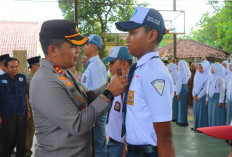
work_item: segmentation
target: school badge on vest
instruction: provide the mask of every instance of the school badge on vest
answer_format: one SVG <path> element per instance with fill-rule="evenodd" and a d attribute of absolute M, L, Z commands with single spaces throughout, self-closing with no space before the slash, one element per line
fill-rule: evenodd
<path fill-rule="evenodd" d="M 130 91 L 130 89 L 128 93 L 127 104 L 128 104 L 133 106 L 134 104 L 134 91 Z"/>
<path fill-rule="evenodd" d="M 114 106 L 114 110 L 120 112 L 120 106 L 121 104 L 117 101 L 116 101 Z"/>
<path fill-rule="evenodd" d="M 165 80 L 159 79 L 152 81 L 151 83 L 158 93 L 162 96 L 163 94 L 163 92 L 165 84 Z"/>
<path fill-rule="evenodd" d="M 23 77 L 19 77 L 19 82 L 23 82 L 24 81 Z"/>

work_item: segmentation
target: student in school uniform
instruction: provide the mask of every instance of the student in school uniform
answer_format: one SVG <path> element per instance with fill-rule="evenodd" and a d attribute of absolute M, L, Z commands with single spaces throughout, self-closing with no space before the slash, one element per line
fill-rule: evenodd
<path fill-rule="evenodd" d="M 168 69 L 171 74 L 171 76 L 173 80 L 175 87 L 176 89 L 176 85 L 178 80 L 178 76 L 177 65 L 175 63 L 171 63 L 169 64 L 168 65 Z M 176 91 L 174 94 L 172 105 L 172 121 L 175 122 L 177 121 L 178 113 L 178 100 L 176 95 Z"/>
<path fill-rule="evenodd" d="M 226 117 L 226 124 L 229 125 L 230 123 L 231 118 L 232 120 L 232 61 L 229 65 L 229 70 L 227 76 L 227 89 L 226 96 L 227 94 L 226 98 L 227 96 L 226 103 L 227 101 L 226 105 L 226 110 L 227 110 L 226 114 L 227 112 Z"/>
<path fill-rule="evenodd" d="M 207 91 L 206 104 L 208 104 L 208 116 L 209 126 L 216 126 L 225 125 L 225 109 L 224 105 L 225 93 L 225 81 L 223 77 L 222 76 L 222 70 L 223 68 L 221 64 L 217 63 L 216 63 L 212 65 L 211 70 L 212 75 L 211 76 L 208 82 L 207 87 Z"/>
<path fill-rule="evenodd" d="M 205 105 L 206 97 L 206 93 L 207 85 L 209 77 L 210 69 L 210 64 L 208 61 L 204 60 L 198 65 L 198 69 L 196 72 L 194 79 L 194 84 L 192 93 L 193 97 L 194 107 L 193 105 L 194 111 L 194 126 L 193 130 L 195 131 L 198 128 L 203 127 L 207 127 L 208 125 L 208 108 L 206 104 Z"/>
<path fill-rule="evenodd" d="M 229 71 L 229 64 L 227 60 L 224 60 L 222 63 L 223 68 L 222 69 L 222 75 L 225 80 L 225 86 L 227 83 L 227 75 Z"/>
<path fill-rule="evenodd" d="M 187 61 L 181 60 L 178 64 L 178 80 L 177 84 L 176 91 L 177 98 L 179 102 L 178 107 L 178 112 L 177 125 L 182 126 L 188 126 L 187 116 L 188 112 L 188 95 L 189 93 L 188 82 L 191 76 L 191 73 L 189 68 L 186 62 Z"/>

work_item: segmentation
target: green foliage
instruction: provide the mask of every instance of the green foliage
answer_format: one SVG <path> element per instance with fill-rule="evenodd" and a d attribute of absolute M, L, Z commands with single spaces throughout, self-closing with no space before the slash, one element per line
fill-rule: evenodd
<path fill-rule="evenodd" d="M 208 12 L 203 15 L 197 26 L 201 28 L 195 31 L 192 30 L 191 35 L 190 35 L 193 39 L 204 43 L 224 50 L 230 52 L 232 52 L 232 7 L 231 3 L 232 1 L 225 2 L 224 7 L 219 8 L 214 6 L 214 5 L 219 3 L 217 1 L 213 1 L 215 2 L 211 4 L 214 8 L 214 14 L 212 17 Z"/>
<path fill-rule="evenodd" d="M 160 42 L 159 47 L 163 47 L 171 43 L 173 43 L 173 35 L 171 34 L 167 34 L 163 36 L 163 40 Z"/>

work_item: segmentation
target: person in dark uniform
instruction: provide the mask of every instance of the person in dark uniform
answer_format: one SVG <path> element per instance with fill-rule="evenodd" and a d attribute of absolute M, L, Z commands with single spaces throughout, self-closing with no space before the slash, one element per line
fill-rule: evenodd
<path fill-rule="evenodd" d="M 34 133 L 35 132 L 34 125 L 33 117 L 31 115 L 31 118 L 27 120 L 26 131 L 26 157 L 30 157 L 32 154 L 31 148 L 32 148 Z M 29 72 L 26 76 L 27 81 L 28 85 L 28 89 L 29 88 L 31 80 L 36 71 L 39 69 L 40 65 L 40 58 L 42 57 L 38 56 L 35 56 L 37 57 L 34 57 L 27 59 L 27 63 L 28 61 L 30 71 Z M 30 110 L 31 114 L 33 113 Z"/>
<path fill-rule="evenodd" d="M 31 115 L 30 112 L 27 89 L 27 83 L 25 75 L 18 73 L 19 61 L 15 58 L 9 58 L 5 60 L 4 64 L 6 68 L 6 72 L 4 75 L 0 75 L 0 107 L 1 111 L 0 116 L 0 122 L 2 122 L 2 127 L 4 136 L 3 139 L 3 149 L 2 157 L 10 157 L 14 144 L 16 144 L 16 157 L 25 157 L 26 135 L 26 119 L 29 119 Z"/>

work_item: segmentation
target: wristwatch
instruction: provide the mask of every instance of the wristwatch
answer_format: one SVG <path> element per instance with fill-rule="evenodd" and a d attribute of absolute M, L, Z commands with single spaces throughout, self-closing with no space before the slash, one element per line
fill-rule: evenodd
<path fill-rule="evenodd" d="M 103 92 L 103 96 L 106 96 L 104 97 L 108 99 L 112 102 L 114 98 L 114 97 L 112 93 L 112 92 L 107 89 Z"/>

